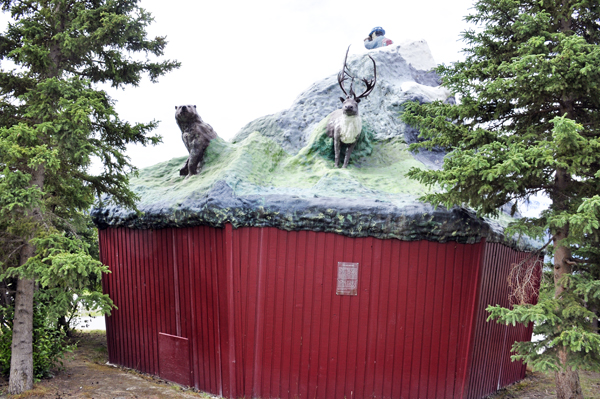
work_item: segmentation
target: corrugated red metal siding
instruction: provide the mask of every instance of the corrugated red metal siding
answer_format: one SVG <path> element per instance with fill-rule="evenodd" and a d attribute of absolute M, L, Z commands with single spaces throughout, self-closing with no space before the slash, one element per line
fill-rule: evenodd
<path fill-rule="evenodd" d="M 217 280 L 218 265 L 223 264 L 223 230 L 206 227 L 197 227 L 186 229 L 137 230 L 129 229 L 107 229 L 100 232 L 102 262 L 110 266 L 111 273 L 103 277 L 104 292 L 109 293 L 117 307 L 107 319 L 107 336 L 110 362 L 153 374 L 159 375 L 158 336 L 159 332 L 190 339 L 191 380 L 198 389 L 220 394 L 222 384 L 221 379 L 219 321 L 219 284 Z"/>
<path fill-rule="evenodd" d="M 486 322 L 489 313 L 485 310 L 488 305 L 500 305 L 504 307 L 510 307 L 509 298 L 509 288 L 507 280 L 512 264 L 517 263 L 527 258 L 530 254 L 513 250 L 501 244 L 486 244 L 479 291 L 479 298 L 476 316 L 475 337 L 470 366 L 470 371 L 467 377 L 468 387 L 466 394 L 466 398 L 479 398 L 489 395 L 501 387 L 508 385 L 524 378 L 526 369 L 522 362 L 511 362 L 510 357 L 512 344 L 516 341 L 530 341 L 533 325 L 526 327 L 520 325 L 514 326 L 508 326 L 494 322 Z M 541 274 L 541 267 L 536 271 Z"/>
<path fill-rule="evenodd" d="M 476 301 L 488 298 L 492 286 L 506 280 L 506 258 L 518 256 L 502 245 L 440 243 L 424 241 L 408 242 L 370 238 L 352 238 L 330 233 L 281 231 L 275 228 L 233 228 L 229 225 L 224 229 L 205 227 L 152 230 L 108 229 L 100 232 L 102 259 L 113 271 L 104 278 L 104 287 L 119 308 L 106 320 L 110 361 L 157 375 L 160 361 L 157 346 L 158 332 L 189 338 L 191 378 L 198 389 L 229 397 L 292 398 L 446 398 L 475 397 L 486 390 L 476 384 L 496 385 L 500 374 L 502 384 L 521 374 L 503 363 L 504 373 L 487 375 L 484 371 L 469 379 L 469 374 L 494 368 L 485 350 L 498 351 L 497 360 L 510 338 L 496 332 L 495 324 L 482 322 L 481 312 L 487 305 Z M 336 296 L 337 262 L 357 262 L 359 266 L 358 296 Z M 483 247 L 491 248 L 482 263 Z M 506 293 L 498 292 L 497 297 L 506 299 Z M 482 264 L 486 273 L 479 278 Z"/>
<path fill-rule="evenodd" d="M 331 233 L 289 232 L 271 228 L 227 228 L 226 234 L 232 236 L 232 261 L 234 303 L 239 306 L 234 315 L 236 376 L 234 394 L 238 397 L 287 398 L 340 398 L 461 397 L 469 345 L 469 329 L 472 319 L 482 245 L 444 244 L 425 241 L 407 242 L 369 238 L 351 238 Z M 357 296 L 339 296 L 335 294 L 337 262 L 359 262 L 359 292 Z"/>

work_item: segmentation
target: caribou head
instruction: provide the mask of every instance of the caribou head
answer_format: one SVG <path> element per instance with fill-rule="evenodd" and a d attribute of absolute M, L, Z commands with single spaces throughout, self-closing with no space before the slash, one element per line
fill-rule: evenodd
<path fill-rule="evenodd" d="M 355 77 L 351 75 L 347 65 L 347 58 L 349 50 L 349 46 L 348 48 L 345 57 L 342 70 L 338 74 L 338 83 L 342 91 L 346 97 L 340 97 L 341 102 L 343 103 L 342 108 L 343 112 L 347 115 L 358 115 L 358 104 L 362 98 L 367 97 L 374 89 L 376 82 L 376 64 L 373 58 L 369 54 L 368 56 L 373 63 L 373 78 L 371 79 L 361 78 L 366 87 L 365 91 L 361 94 L 357 96 L 353 89 Z M 347 80 L 350 80 L 349 90 L 347 92 L 344 86 Z"/>

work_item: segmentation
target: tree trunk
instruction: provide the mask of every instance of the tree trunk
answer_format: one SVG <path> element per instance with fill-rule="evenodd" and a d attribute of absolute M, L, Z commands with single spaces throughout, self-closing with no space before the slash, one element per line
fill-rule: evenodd
<path fill-rule="evenodd" d="M 9 394 L 18 394 L 33 388 L 33 300 L 35 283 L 34 279 L 19 278 L 17 282 L 17 288 L 15 296 L 15 311 L 13 321 L 11 356 L 11 364 L 9 382 Z M 24 265 L 29 259 L 35 255 L 36 247 L 29 242 L 33 237 L 34 231 L 20 252 L 20 265 Z M 44 184 L 45 174 L 45 165 L 39 165 L 37 169 L 32 172 L 31 187 L 36 186 L 42 189 Z M 33 220 L 40 225 L 43 219 L 40 208 L 33 208 L 30 213 Z"/>
<path fill-rule="evenodd" d="M 554 243 L 555 247 L 554 262 L 554 270 L 555 298 L 559 298 L 566 289 L 561 283 L 562 277 L 572 273 L 572 267 L 569 261 L 571 257 L 571 248 L 562 244 L 562 240 L 566 239 L 569 235 L 569 224 L 564 226 L 555 230 L 554 235 Z M 559 358 L 562 366 L 562 370 L 555 373 L 555 381 L 558 399 L 583 399 L 582 391 L 579 378 L 578 372 L 567 366 L 568 352 L 567 348 L 559 348 Z M 570 177 L 565 170 L 559 168 L 556 172 L 555 185 L 556 193 L 553 199 L 553 205 L 558 209 L 566 209 L 566 197 L 563 193 L 567 192 L 568 184 Z"/>
<path fill-rule="evenodd" d="M 65 332 L 67 337 L 72 338 L 73 336 L 73 331 L 70 327 L 70 323 L 67 321 L 65 316 L 61 316 L 58 320 L 58 326 Z"/>
<path fill-rule="evenodd" d="M 555 380 L 557 391 L 557 399 L 569 399 L 574 398 L 579 399 L 583 399 L 583 395 L 578 372 L 572 370 L 570 367 L 555 373 Z M 559 357 L 562 364 L 566 363 L 567 353 L 565 349 L 559 350 Z"/>
<path fill-rule="evenodd" d="M 566 365 L 568 356 L 567 349 L 563 348 L 559 350 L 559 359 L 564 369 L 555 373 L 555 381 L 558 399 L 583 399 L 582 391 L 579 378 L 578 373 Z M 571 257 L 571 251 L 569 247 L 560 245 L 560 241 L 568 236 L 568 226 L 558 230 L 555 235 L 555 243 L 556 247 L 554 261 L 555 298 L 557 298 L 565 291 L 565 287 L 559 283 L 560 279 L 566 274 L 570 274 L 572 270 L 570 265 L 566 261 Z"/>
<path fill-rule="evenodd" d="M 15 312 L 13 322 L 11 354 L 11 362 L 9 384 L 9 394 L 19 394 L 25 391 L 33 388 L 33 310 L 34 280 L 30 279 L 19 279 L 17 283 L 17 289 L 15 301 Z M 22 259 L 28 259 L 35 253 L 35 248 L 28 244 L 22 251 Z"/>

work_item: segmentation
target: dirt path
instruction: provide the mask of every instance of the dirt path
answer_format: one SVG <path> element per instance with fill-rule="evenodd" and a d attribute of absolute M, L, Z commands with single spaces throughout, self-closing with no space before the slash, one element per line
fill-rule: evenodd
<path fill-rule="evenodd" d="M 207 393 L 197 393 L 157 378 L 126 369 L 107 365 L 106 337 L 104 333 L 92 332 L 77 334 L 78 347 L 73 354 L 66 354 L 64 362 L 64 369 L 55 372 L 55 378 L 44 380 L 36 384 L 33 390 L 18 396 L 5 395 L 9 382 L 5 379 L 0 379 L 0 398 L 20 399 L 47 398 L 57 399 L 84 398 L 107 399 L 144 398 L 152 399 L 183 398 L 213 398 Z"/>

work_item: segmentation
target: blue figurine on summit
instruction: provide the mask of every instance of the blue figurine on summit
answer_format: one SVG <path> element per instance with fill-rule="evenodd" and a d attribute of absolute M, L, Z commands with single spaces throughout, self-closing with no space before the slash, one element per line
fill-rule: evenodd
<path fill-rule="evenodd" d="M 393 44 L 392 40 L 385 37 L 385 30 L 381 27 L 376 27 L 371 30 L 368 37 L 364 39 L 364 46 L 368 49 L 373 49 L 386 46 Z"/>

